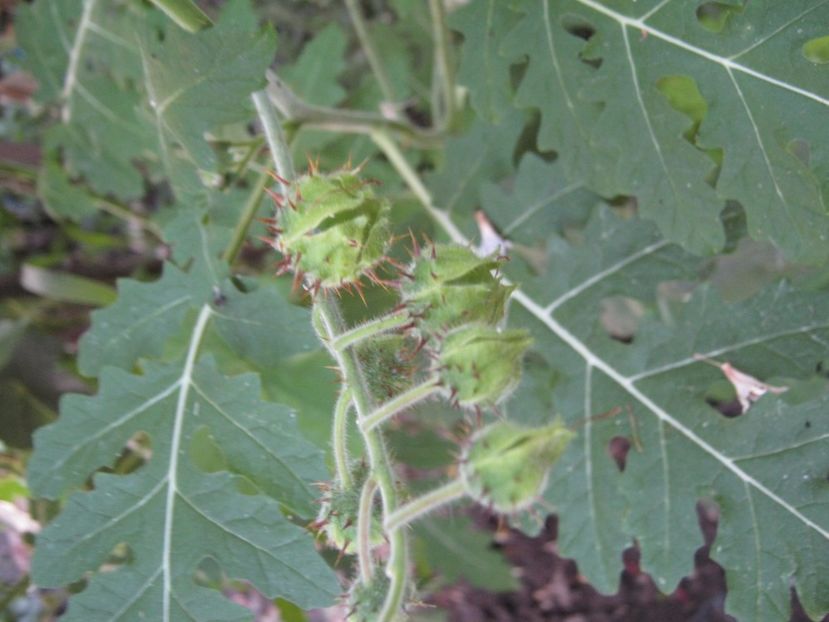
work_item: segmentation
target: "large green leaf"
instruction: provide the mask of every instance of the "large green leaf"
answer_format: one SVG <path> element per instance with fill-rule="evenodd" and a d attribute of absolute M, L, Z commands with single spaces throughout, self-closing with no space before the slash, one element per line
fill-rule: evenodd
<path fill-rule="evenodd" d="M 505 112 L 512 107 L 513 91 L 510 72 L 511 60 L 501 54 L 499 49 L 504 37 L 514 26 L 517 14 L 509 8 L 508 3 L 496 0 L 483 0 L 476 2 L 470 2 L 452 15 L 450 25 L 464 34 L 464 51 L 458 71 L 458 81 L 470 86 L 472 105 L 480 117 L 496 124 Z"/>
<path fill-rule="evenodd" d="M 799 404 L 796 395 L 766 396 L 739 418 L 727 419 L 705 401 L 711 388 L 724 380 L 721 371 L 697 359 L 697 354 L 729 362 L 760 379 L 789 384 L 812 377 L 825 357 L 829 334 L 829 294 L 796 290 L 784 283 L 738 304 L 726 304 L 710 286 L 698 283 L 700 262 L 660 236 L 653 225 L 599 206 L 582 228 L 573 229 L 574 215 L 586 213 L 597 200 L 587 193 L 567 192 L 560 164 L 542 165 L 525 158 L 510 210 L 506 208 L 507 194 L 488 186 L 482 202 L 495 208 L 489 216 L 512 238 L 514 259 L 504 269 L 522 284 L 514 296 L 509 322 L 529 327 L 537 341 L 531 369 L 509 408 L 511 415 L 535 423 L 562 414 L 580 434 L 554 470 L 544 499 L 559 512 L 561 552 L 578 560 L 581 570 L 600 590 L 613 591 L 618 578 L 620 552 L 634 540 L 641 545 L 643 567 L 666 592 L 692 569 L 693 552 L 703 543 L 694 509 L 698 498 L 708 498 L 719 505 L 721 521 L 711 555 L 725 567 L 729 589 L 728 610 L 740 620 L 778 621 L 788 609 L 790 584 L 794 583 L 808 612 L 817 617 L 829 611 L 829 461 L 829 421 L 822 415 L 829 404 L 824 384 L 820 399 Z M 617 296 L 635 300 L 641 311 L 631 344 L 612 338 L 602 321 L 604 302 Z M 627 437 L 632 445 L 622 472 L 607 451 L 615 436 Z M 460 243 L 468 243 L 460 229 L 437 212 L 447 234 Z M 554 388 L 554 409 L 539 413 L 539 390 L 546 392 Z M 530 166 L 538 189 L 548 186 L 546 202 L 531 192 Z M 593 421 L 589 417 L 619 408 L 617 417 Z M 534 249 L 527 260 L 521 258 L 522 249 Z M 468 231 L 471 218 L 459 222 Z"/>
<path fill-rule="evenodd" d="M 145 37 L 141 43 L 141 55 L 150 106 L 155 117 L 160 154 L 164 168 L 180 200 L 184 201 L 201 188 L 200 177 L 208 181 L 216 174 L 217 157 L 204 134 L 230 123 L 247 121 L 253 112 L 249 94 L 265 85 L 265 69 L 271 64 L 275 48 L 275 38 L 272 29 L 258 27 L 249 2 L 228 3 L 218 23 L 213 27 L 193 35 L 175 28 L 161 40 L 157 37 Z"/>
<path fill-rule="evenodd" d="M 199 564 L 207 557 L 217 560 L 230 577 L 248 580 L 269 597 L 282 596 L 304 607 L 327 605 L 339 590 L 333 574 L 314 550 L 311 536 L 282 517 L 279 504 L 308 517 L 314 495 L 309 483 L 325 477 L 321 453 L 299 436 L 289 410 L 259 401 L 259 383 L 255 376 L 225 377 L 218 373 L 210 359 L 198 360 L 198 347 L 214 311 L 203 305 L 192 327 L 186 355 L 177 365 L 151 367 L 140 377 L 110 367 L 103 371 L 97 397 L 71 396 L 65 400 L 60 421 L 37 432 L 36 449 L 29 467 L 29 481 L 34 494 L 54 498 L 80 485 L 98 468 L 110 465 L 130 439 L 141 431 L 149 436 L 152 454 L 147 463 L 129 475 L 95 475 L 93 491 L 73 494 L 62 514 L 39 536 L 33 567 L 34 579 L 43 586 L 61 586 L 100 568 L 121 542 L 129 545 L 130 558 L 115 571 L 95 574 L 86 590 L 71 600 L 67 620 L 182 620 L 251 619 L 213 592 L 197 586 L 193 578 Z"/>
<path fill-rule="evenodd" d="M 335 23 L 331 23 L 317 34 L 303 49 L 302 53 L 294 64 L 282 70 L 279 75 L 293 88 L 297 95 L 309 102 L 318 105 L 333 106 L 339 103 L 345 95 L 345 90 L 336 82 L 345 67 L 344 59 L 346 46 L 346 38 L 341 28 Z"/>
<path fill-rule="evenodd" d="M 84 177 L 91 186 L 100 192 L 131 198 L 143 193 L 143 181 L 133 161 L 146 158 L 154 147 L 152 126 L 140 106 L 143 97 L 137 87 L 140 77 L 140 60 L 137 50 L 137 34 L 147 27 L 145 12 L 138 3 L 106 2 L 99 0 L 69 0 L 62 2 L 40 1 L 21 6 L 16 19 L 17 34 L 27 54 L 27 64 L 39 82 L 38 98 L 42 101 L 60 103 L 63 126 L 52 128 L 48 144 L 49 150 L 62 150 L 66 167 L 73 177 Z"/>
<path fill-rule="evenodd" d="M 829 6 L 821 0 L 776 1 L 762 0 L 732 6 L 719 3 L 649 1 L 549 0 L 518 2 L 526 17 L 502 42 L 507 58 L 529 62 L 516 97 L 518 104 L 541 110 L 539 148 L 557 150 L 571 182 L 584 182 L 606 197 L 636 195 L 642 215 L 657 222 L 664 236 L 706 254 L 721 248 L 724 239 L 719 216 L 726 200 L 737 200 L 745 207 L 750 235 L 779 244 L 792 258 L 816 262 L 827 258 L 829 227 L 825 197 L 829 166 L 824 146 L 829 140 L 829 125 L 824 122 L 829 104 L 829 69 L 808 53 L 810 41 L 826 34 Z M 473 97 L 483 98 L 486 85 L 472 85 Z M 710 17 L 716 8 L 721 19 Z"/>

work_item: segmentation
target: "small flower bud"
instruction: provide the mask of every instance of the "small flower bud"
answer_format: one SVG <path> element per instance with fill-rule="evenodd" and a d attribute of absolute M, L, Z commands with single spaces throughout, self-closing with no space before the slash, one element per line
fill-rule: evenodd
<path fill-rule="evenodd" d="M 435 245 L 430 249 L 426 249 L 417 256 L 409 269 L 411 278 L 403 279 L 401 289 L 402 299 L 414 314 L 421 317 L 421 327 L 427 332 L 473 322 L 494 325 L 504 318 L 507 299 L 515 287 L 503 285 L 495 274 L 501 262 L 494 257 L 484 258 L 478 257 L 471 249 L 456 245 Z"/>
<path fill-rule="evenodd" d="M 543 494 L 550 470 L 563 453 L 574 434 L 559 421 L 540 428 L 528 428 L 502 419 L 484 428 L 473 436 L 462 457 L 460 475 L 467 495 L 483 505 L 490 506 L 499 513 L 511 513 L 528 507 Z"/>
<path fill-rule="evenodd" d="M 354 553 L 356 547 L 358 514 L 362 487 L 369 473 L 367 465 L 357 463 L 352 470 L 353 485 L 345 490 L 338 482 L 333 486 L 321 506 L 317 521 L 326 537 L 328 544 L 332 547 L 349 554 Z M 371 540 L 374 545 L 380 544 L 383 540 L 382 527 L 382 511 L 378 503 L 374 508 L 372 519 Z"/>
<path fill-rule="evenodd" d="M 389 202 L 375 196 L 369 182 L 360 179 L 354 171 L 340 171 L 329 175 L 312 174 L 298 178 L 292 187 L 293 200 L 284 200 L 279 221 L 281 233 L 277 239 L 277 248 L 292 261 L 294 271 L 305 276 L 318 287 L 330 288 L 358 281 L 362 275 L 383 260 L 391 237 L 388 220 Z"/>
<path fill-rule="evenodd" d="M 437 360 L 440 379 L 450 392 L 450 397 L 463 407 L 493 406 L 506 397 L 519 384 L 521 373 L 521 361 L 532 340 L 526 330 L 513 330 L 499 331 L 494 328 L 478 324 L 464 325 L 449 333 L 441 343 Z"/>

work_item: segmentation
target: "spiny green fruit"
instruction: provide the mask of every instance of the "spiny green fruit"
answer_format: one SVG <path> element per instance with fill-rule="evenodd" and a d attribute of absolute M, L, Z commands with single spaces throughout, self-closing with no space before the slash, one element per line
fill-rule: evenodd
<path fill-rule="evenodd" d="M 363 463 L 356 463 L 352 471 L 352 486 L 346 490 L 337 483 L 334 484 L 324 499 L 316 523 L 323 532 L 329 545 L 348 554 L 354 553 L 357 536 L 357 525 L 359 510 L 360 495 L 364 483 L 369 474 L 369 468 Z M 375 503 L 372 520 L 371 541 L 373 545 L 378 545 L 383 542 L 382 523 L 382 510 L 379 503 Z"/>
<path fill-rule="evenodd" d="M 533 341 L 527 331 L 519 329 L 500 331 L 490 326 L 470 324 L 458 328 L 447 334 L 440 344 L 437 356 L 437 370 L 442 382 L 450 392 L 450 399 L 463 407 L 474 408 L 484 406 L 493 406 L 506 397 L 520 382 L 522 357 Z"/>
<path fill-rule="evenodd" d="M 480 258 L 471 249 L 457 245 L 443 245 L 437 244 L 423 250 L 416 246 L 413 262 L 401 283 L 402 300 L 413 313 L 420 317 L 420 326 L 427 334 L 433 331 L 472 322 L 494 325 L 503 319 L 507 300 L 515 287 L 503 285 L 496 275 L 502 261 L 494 257 Z"/>
<path fill-rule="evenodd" d="M 474 435 L 462 456 L 460 475 L 467 495 L 484 505 L 490 506 L 499 513 L 512 513 L 530 506 L 543 493 L 550 470 L 563 453 L 574 435 L 562 422 L 556 421 L 547 426 L 536 428 L 524 427 L 505 420 L 500 420 L 482 429 Z"/>
<path fill-rule="evenodd" d="M 375 195 L 370 182 L 359 178 L 356 170 L 343 170 L 327 175 L 312 172 L 297 179 L 291 186 L 292 199 L 278 199 L 282 206 L 275 231 L 279 233 L 274 246 L 286 257 L 281 267 L 291 269 L 301 278 L 306 278 L 313 288 L 334 288 L 355 283 L 364 275 L 375 278 L 373 270 L 384 259 L 391 237 L 388 218 L 390 207 L 386 200 Z"/>

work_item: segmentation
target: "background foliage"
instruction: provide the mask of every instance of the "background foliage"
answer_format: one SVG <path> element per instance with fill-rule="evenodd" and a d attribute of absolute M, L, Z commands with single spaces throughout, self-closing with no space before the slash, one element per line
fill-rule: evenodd
<path fill-rule="evenodd" d="M 474 212 L 481 209 L 511 246 L 506 275 L 518 286 L 508 323 L 530 329 L 536 341 L 521 385 L 504 414 L 534 426 L 560 415 L 578 431 L 533 513 L 511 519 L 533 533 L 540 513 L 557 512 L 560 522 L 558 547 L 600 591 L 616 590 L 622 550 L 635 543 L 660 590 L 672 592 L 702 543 L 695 508 L 699 500 L 720 510 L 712 556 L 727 571 L 727 611 L 741 621 L 783 620 L 789 616 L 790 585 L 813 620 L 829 613 L 829 430 L 826 370 L 829 340 L 827 258 L 829 4 L 817 0 L 705 2 L 563 0 L 446 2 L 450 46 L 442 47 L 427 4 L 417 0 L 361 3 L 380 72 L 339 2 L 204 2 L 214 26 L 189 34 L 143 0 L 40 0 L 16 6 L 2 40 L 3 108 L 0 378 L 3 394 L 0 496 L 8 512 L 36 521 L 20 531 L 38 533 L 32 568 L 34 585 L 73 592 L 66 619 L 251 619 L 237 598 L 252 586 L 291 619 L 304 619 L 296 609 L 330 606 L 342 588 L 332 568 L 336 552 L 322 550 L 305 527 L 315 514 L 316 483 L 327 479 L 329 420 L 337 383 L 309 323 L 306 300 L 272 272 L 272 250 L 256 239 L 273 207 L 264 194 L 271 164 L 251 98 L 275 71 L 269 93 L 285 120 L 296 162 L 317 158 L 323 170 L 365 160 L 365 172 L 394 203 L 394 227 L 465 243 L 481 243 Z M 494 591 L 514 587 L 508 568 L 459 512 L 418 523 L 413 550 L 423 593 L 460 578 Z M 465 430 L 459 412 L 427 402 L 388 432 L 411 488 L 421 490 L 453 468 L 454 442 Z M 788 392 L 764 396 L 745 413 L 733 417 L 734 389 L 697 354 L 724 362 Z M 32 619 L 58 608 L 66 592 L 27 591 L 27 552 L 3 598 Z M 367 308 L 357 299 L 344 302 L 353 322 L 385 307 L 384 292 L 369 290 Z M 629 443 L 622 469 L 607 449 L 617 437 Z"/>

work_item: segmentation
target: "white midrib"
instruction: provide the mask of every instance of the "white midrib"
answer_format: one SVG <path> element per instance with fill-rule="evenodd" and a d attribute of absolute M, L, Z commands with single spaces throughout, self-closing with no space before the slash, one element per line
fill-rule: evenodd
<path fill-rule="evenodd" d="M 813 521 L 784 499 L 741 469 L 734 460 L 725 455 L 663 409 L 635 386 L 635 380 L 622 374 L 588 348 L 584 343 L 562 325 L 544 308 L 518 288 L 511 294 L 513 298 L 584 359 L 587 365 L 601 371 L 657 417 L 661 421 L 666 423 L 720 463 L 746 484 L 760 492 L 829 541 L 829 532 Z M 421 200 L 426 210 L 455 242 L 468 246 L 470 242 L 451 221 L 446 213 L 436 208 L 433 204 L 427 190 L 421 185 L 412 188 Z M 625 260 L 602 273 L 607 275 L 630 262 Z"/>
<path fill-rule="evenodd" d="M 730 58 L 721 56 L 700 48 L 651 26 L 646 23 L 644 18 L 631 18 L 615 11 L 601 4 L 595 0 L 575 0 L 580 4 L 604 15 L 616 21 L 622 26 L 635 28 L 644 34 L 654 37 L 718 64 L 730 71 L 736 71 L 818 102 L 825 106 L 829 106 L 829 100 L 815 93 L 757 71 Z"/>
<path fill-rule="evenodd" d="M 71 121 L 72 109 L 71 94 L 77 82 L 77 75 L 82 51 L 86 37 L 89 31 L 89 26 L 93 10 L 97 0 L 85 0 L 81 16 L 75 36 L 73 44 L 70 51 L 68 64 L 62 92 L 62 96 L 65 106 L 63 110 L 63 120 L 66 124 Z"/>
<path fill-rule="evenodd" d="M 162 536 L 162 565 L 163 581 L 162 622 L 171 622 L 170 609 L 172 594 L 171 558 L 175 498 L 178 492 L 177 485 L 177 471 L 183 425 L 189 393 L 192 383 L 193 371 L 200 343 L 212 312 L 208 305 L 204 305 L 201 309 L 192 333 L 179 385 L 179 393 L 174 417 L 170 451 L 170 458 L 166 477 L 167 487 L 164 522 Z"/>

